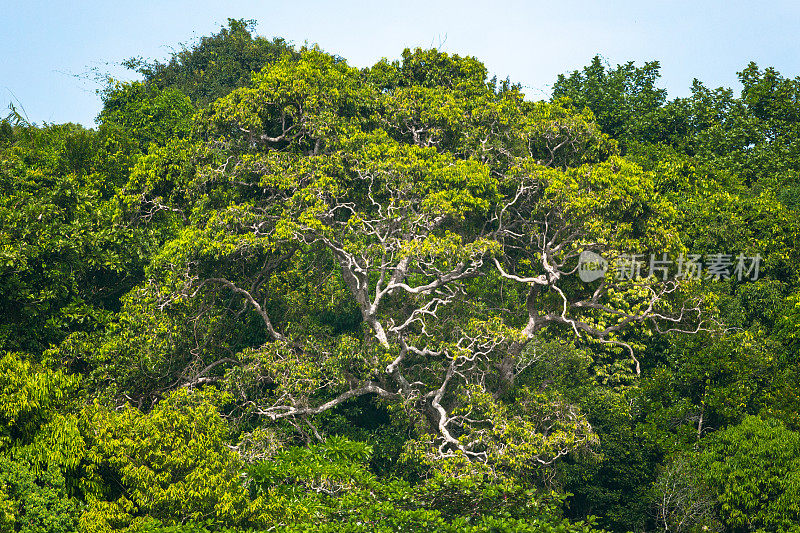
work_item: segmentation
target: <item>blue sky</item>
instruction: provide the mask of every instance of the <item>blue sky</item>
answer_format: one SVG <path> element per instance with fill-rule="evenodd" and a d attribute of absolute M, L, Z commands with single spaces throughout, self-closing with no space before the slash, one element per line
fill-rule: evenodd
<path fill-rule="evenodd" d="M 800 52 L 796 35 L 800 27 L 800 3 L 793 1 L 758 2 L 722 1 L 523 1 L 495 2 L 412 0 L 403 2 L 239 1 L 80 1 L 0 1 L 4 29 L 0 34 L 0 111 L 12 101 L 21 104 L 32 122 L 76 122 L 92 127 L 101 104 L 95 91 L 102 86 L 94 78 L 108 74 L 124 79 L 136 78 L 118 67 L 118 62 L 133 56 L 164 59 L 172 48 L 218 31 L 228 17 L 256 19 L 258 35 L 283 37 L 296 44 L 317 43 L 325 50 L 347 58 L 350 64 L 359 67 L 371 65 L 382 57 L 397 58 L 405 47 L 439 47 L 446 52 L 473 55 L 484 61 L 491 73 L 523 84 L 530 99 L 546 98 L 558 74 L 581 68 L 598 52 L 612 64 L 659 59 L 662 67 L 662 83 L 672 97 L 686 95 L 695 76 L 710 86 L 738 87 L 736 73 L 752 60 L 762 67 L 773 66 L 789 77 L 800 75 Z"/>

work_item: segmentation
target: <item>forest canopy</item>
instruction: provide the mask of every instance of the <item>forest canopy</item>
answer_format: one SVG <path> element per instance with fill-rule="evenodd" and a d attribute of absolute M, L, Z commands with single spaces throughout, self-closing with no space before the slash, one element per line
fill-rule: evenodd
<path fill-rule="evenodd" d="M 739 74 L 741 93 L 693 82 L 689 97 L 669 99 L 657 63 L 611 65 L 599 55 L 581 70 L 559 75 L 549 100 L 531 101 L 516 82 L 492 78 L 478 58 L 416 48 L 361 70 L 322 49 L 254 35 L 254 21 L 229 20 L 228 25 L 161 60 L 128 59 L 140 81 L 107 80 L 95 129 L 73 124 L 31 124 L 11 105 L 0 132 L 0 530 L 26 532 L 465 531 L 574 532 L 607 531 L 800 531 L 800 112 L 800 80 L 750 62 Z"/>

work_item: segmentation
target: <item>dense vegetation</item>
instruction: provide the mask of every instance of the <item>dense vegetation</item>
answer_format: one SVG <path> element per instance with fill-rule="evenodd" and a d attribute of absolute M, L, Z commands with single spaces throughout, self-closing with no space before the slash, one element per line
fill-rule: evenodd
<path fill-rule="evenodd" d="M 167 63 L 130 60 L 143 81 L 108 83 L 97 127 L 28 123 L 13 109 L 0 129 L 0 530 L 25 532 L 386 531 L 800 531 L 800 127 L 800 81 L 750 63 L 740 74 L 742 94 L 694 83 L 690 97 L 668 100 L 659 82 L 659 63 L 610 67 L 597 57 L 585 69 L 558 77 L 550 102 L 526 100 L 517 84 L 491 79 L 478 59 L 418 49 L 360 71 L 322 50 L 254 37 L 248 21 L 230 21 L 228 27 L 178 52 Z M 727 275 L 678 276 L 678 259 L 729 260 Z M 579 279 L 578 259 L 589 250 L 616 264 L 594 280 Z M 647 269 L 653 258 L 673 261 L 668 270 Z"/>

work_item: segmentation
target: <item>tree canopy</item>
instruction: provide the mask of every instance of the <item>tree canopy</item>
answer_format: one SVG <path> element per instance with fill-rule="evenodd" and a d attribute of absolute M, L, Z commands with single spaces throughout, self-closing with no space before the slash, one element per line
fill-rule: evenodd
<path fill-rule="evenodd" d="M 670 100 L 659 84 L 659 62 L 610 66 L 597 56 L 582 70 L 558 77 L 550 101 L 531 101 L 512 81 L 497 82 L 478 59 L 418 48 L 360 70 L 321 49 L 253 35 L 253 21 L 231 20 L 218 33 L 181 47 L 166 61 L 130 59 L 141 81 L 108 83 L 96 127 L 28 123 L 14 109 L 0 124 L 0 518 L 3 531 L 178 532 L 243 531 L 792 531 L 798 520 L 797 500 L 800 295 L 797 132 L 799 81 L 750 63 L 740 74 L 742 93 L 694 82 L 691 97 Z"/>

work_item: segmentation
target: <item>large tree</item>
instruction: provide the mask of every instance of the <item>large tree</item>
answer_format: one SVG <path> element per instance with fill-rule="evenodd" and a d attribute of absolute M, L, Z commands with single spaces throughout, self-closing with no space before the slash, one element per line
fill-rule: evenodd
<path fill-rule="evenodd" d="M 360 72 L 317 50 L 304 50 L 298 60 L 286 58 L 254 76 L 252 85 L 237 89 L 204 110 L 197 120 L 204 141 L 196 173 L 179 197 L 194 198 L 181 235 L 166 246 L 150 268 L 153 283 L 138 293 L 140 334 L 159 337 L 155 386 L 218 382 L 225 367 L 235 368 L 226 380 L 251 412 L 319 435 L 314 418 L 360 396 L 377 396 L 419 424 L 421 449 L 430 458 L 459 457 L 527 473 L 594 442 L 593 430 L 579 410 L 556 393 L 543 394 L 516 379 L 548 352 L 541 344 L 554 335 L 598 342 L 595 349 L 628 357 L 638 373 L 637 347 L 625 335 L 647 322 L 662 330 L 698 329 L 700 308 L 677 284 L 643 270 L 627 277 L 613 269 L 589 284 L 577 279 L 578 257 L 587 249 L 610 258 L 681 251 L 672 206 L 655 191 L 652 175 L 614 154 L 616 145 L 585 117 L 553 104 L 525 102 L 516 88 L 493 86 L 475 61 L 422 50 L 405 54 L 403 61 Z M 115 335 L 100 353 L 140 355 L 145 343 Z M 422 57 L 433 65 L 420 82 L 413 67 Z M 219 337 L 221 323 L 239 339 Z M 166 212 L 186 207 L 163 200 Z M 386 79 L 406 80 L 382 91 Z M 326 309 L 338 316 L 338 325 L 326 318 Z M 132 196 L 145 202 L 149 192 L 145 190 Z"/>

